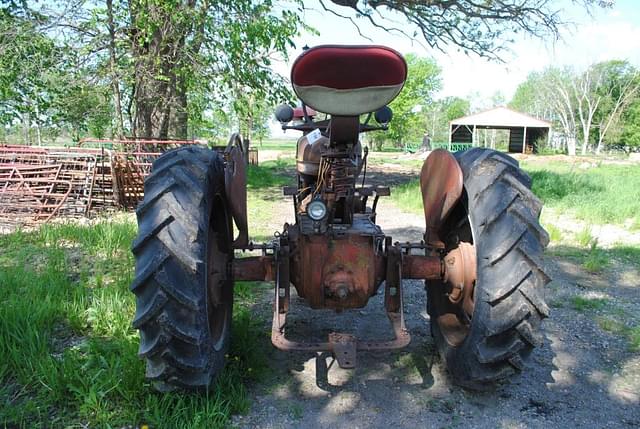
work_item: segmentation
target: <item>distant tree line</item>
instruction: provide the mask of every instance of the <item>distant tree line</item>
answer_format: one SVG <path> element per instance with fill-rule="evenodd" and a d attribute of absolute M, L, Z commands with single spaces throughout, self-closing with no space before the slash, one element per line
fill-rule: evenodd
<path fill-rule="evenodd" d="M 559 7 L 551 0 L 512 0 L 496 2 L 475 2 L 467 0 L 392 1 L 360 0 L 318 0 L 317 4 L 300 0 L 65 0 L 7 0 L 0 3 L 0 140 L 7 135 L 21 135 L 20 140 L 29 143 L 51 140 L 64 133 L 77 140 L 83 136 L 106 137 L 130 136 L 158 138 L 223 137 L 232 128 L 259 138 L 267 133 L 266 120 L 273 104 L 294 99 L 284 78 L 273 72 L 271 65 L 295 52 L 294 39 L 301 31 L 315 31 L 304 23 L 306 8 L 324 10 L 327 15 L 343 17 L 359 29 L 362 23 L 411 38 L 415 42 L 438 50 L 453 49 L 497 60 L 518 32 L 544 38 L 557 38 L 564 23 Z M 416 77 L 407 82 L 404 95 L 395 101 L 396 118 L 388 135 L 398 144 L 418 138 L 426 131 L 438 135 L 457 108 L 459 113 L 469 109 L 460 98 L 433 102 L 433 95 L 440 85 L 438 66 L 430 60 L 409 57 L 408 61 Z M 581 7 L 609 7 L 612 2 L 600 0 L 570 0 Z"/>
<path fill-rule="evenodd" d="M 22 133 L 25 142 L 40 142 L 66 132 L 75 140 L 87 134 L 97 137 L 116 137 L 179 138 L 227 135 L 229 127 L 240 128 L 247 134 L 264 132 L 265 104 L 292 98 L 284 79 L 270 69 L 273 60 L 286 57 L 293 44 L 293 38 L 303 26 L 296 9 L 278 8 L 269 0 L 200 1 L 192 0 L 67 0 L 43 2 L 6 1 L 0 8 L 0 133 Z"/>
<path fill-rule="evenodd" d="M 607 149 L 634 151 L 640 150 L 640 72 L 626 61 L 612 60 L 591 65 L 586 70 L 578 71 L 569 67 L 562 68 L 550 67 L 540 72 L 531 73 L 524 82 L 519 85 L 509 106 L 553 122 L 555 131 L 561 138 L 558 143 L 561 149 L 571 155 L 593 152 L 598 154 Z"/>

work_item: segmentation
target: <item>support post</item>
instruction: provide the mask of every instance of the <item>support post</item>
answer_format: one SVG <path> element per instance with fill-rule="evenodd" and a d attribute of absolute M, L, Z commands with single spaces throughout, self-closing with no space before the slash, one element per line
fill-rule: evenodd
<path fill-rule="evenodd" d="M 551 127 L 548 128 L 547 137 L 547 148 L 549 148 L 551 143 Z"/>
<path fill-rule="evenodd" d="M 472 134 L 472 147 L 476 147 L 476 126 L 474 123 Z"/>
<path fill-rule="evenodd" d="M 449 126 L 449 132 L 448 145 L 448 149 L 449 153 L 451 151 L 452 135 L 453 131 L 452 128 L 452 124 L 450 121 Z"/>
<path fill-rule="evenodd" d="M 526 150 L 526 140 L 527 132 L 527 128 L 525 125 L 523 135 L 523 144 L 522 153 L 524 154 Z"/>

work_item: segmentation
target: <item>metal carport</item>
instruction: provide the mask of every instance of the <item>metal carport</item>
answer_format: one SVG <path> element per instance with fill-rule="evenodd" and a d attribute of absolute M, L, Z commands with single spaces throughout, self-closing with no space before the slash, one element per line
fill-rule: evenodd
<path fill-rule="evenodd" d="M 530 153 L 537 153 L 537 143 L 541 138 L 548 143 L 551 136 L 551 123 L 505 107 L 498 107 L 475 114 L 466 116 L 450 121 L 449 126 L 449 148 L 454 143 L 470 143 L 474 146 L 478 146 L 477 129 L 504 129 L 509 130 L 509 152 Z"/>

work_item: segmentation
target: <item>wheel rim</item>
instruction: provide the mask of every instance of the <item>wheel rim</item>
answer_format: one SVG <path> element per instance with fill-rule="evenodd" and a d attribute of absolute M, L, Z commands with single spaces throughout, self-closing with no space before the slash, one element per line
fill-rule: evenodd
<path fill-rule="evenodd" d="M 462 280 L 465 276 L 459 275 L 448 282 L 441 282 L 436 287 L 447 292 L 445 294 L 441 293 L 436 302 L 438 307 L 436 322 L 442 335 L 450 346 L 457 347 L 463 343 L 469 334 L 475 309 L 475 301 L 477 258 L 474 245 L 473 230 L 468 215 L 460 228 L 446 234 L 447 237 L 452 236 L 457 237 L 461 235 L 467 237 L 471 242 L 462 241 L 445 256 L 445 264 L 455 263 L 447 260 L 452 257 L 459 264 L 460 258 L 466 262 L 466 268 L 464 261 L 459 269 L 462 273 L 466 273 L 466 282 Z M 473 272 L 471 278 L 469 271 Z"/>
<path fill-rule="evenodd" d="M 219 351 L 224 347 L 229 327 L 232 294 L 231 292 L 232 282 L 228 272 L 228 267 L 231 257 L 230 239 L 231 235 L 228 214 L 222 196 L 215 195 L 210 217 L 207 244 L 207 322 L 214 350 Z"/>

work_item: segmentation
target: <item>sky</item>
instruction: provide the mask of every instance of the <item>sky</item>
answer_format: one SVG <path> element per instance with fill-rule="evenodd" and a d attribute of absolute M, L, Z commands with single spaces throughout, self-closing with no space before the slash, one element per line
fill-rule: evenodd
<path fill-rule="evenodd" d="M 541 70 L 550 65 L 572 66 L 579 70 L 595 62 L 614 59 L 625 59 L 640 68 L 640 0 L 617 0 L 612 9 L 595 9 L 592 17 L 576 6 L 566 8 L 564 16 L 575 24 L 563 29 L 562 40 L 555 43 L 522 37 L 511 46 L 512 52 L 506 54 L 504 63 L 491 62 L 476 56 L 467 56 L 452 47 L 445 53 L 425 49 L 403 36 L 395 36 L 374 28 L 361 19 L 357 20 L 361 31 L 372 40 L 362 38 L 353 24 L 348 21 L 321 11 L 318 3 L 314 1 L 305 2 L 309 9 L 305 13 L 305 22 L 320 32 L 318 36 L 305 34 L 295 40 L 298 51 L 290 54 L 290 62 L 278 65 L 276 70 L 288 77 L 290 65 L 305 45 L 312 46 L 320 44 L 382 44 L 393 48 L 404 54 L 412 52 L 421 56 L 433 57 L 442 69 L 442 89 L 435 97 L 455 96 L 466 97 L 473 94 L 486 105 L 498 91 L 508 103 L 519 83 L 524 81 L 530 72 Z M 558 1 L 559 7 L 570 2 Z"/>

